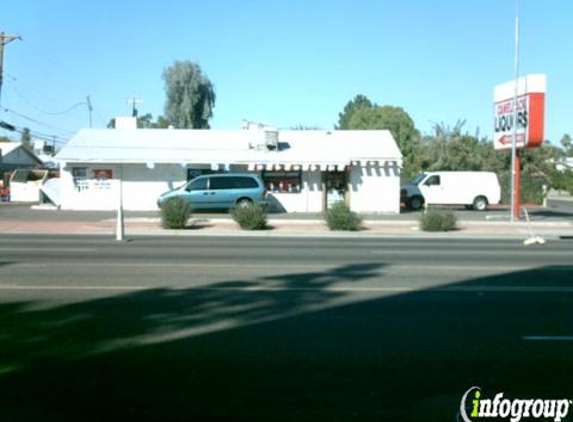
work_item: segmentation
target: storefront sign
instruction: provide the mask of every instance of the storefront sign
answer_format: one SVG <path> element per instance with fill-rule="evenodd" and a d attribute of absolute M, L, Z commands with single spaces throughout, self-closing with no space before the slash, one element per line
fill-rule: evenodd
<path fill-rule="evenodd" d="M 516 148 L 527 148 L 540 146 L 544 139 L 544 118 L 546 79 L 546 75 L 528 75 L 518 79 L 518 83 L 516 141 Z M 515 104 L 515 80 L 494 87 L 494 148 L 498 150 L 511 149 L 514 134 Z"/>

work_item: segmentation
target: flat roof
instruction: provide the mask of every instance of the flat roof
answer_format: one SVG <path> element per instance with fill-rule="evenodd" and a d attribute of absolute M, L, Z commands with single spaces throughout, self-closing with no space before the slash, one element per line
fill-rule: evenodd
<path fill-rule="evenodd" d="M 199 130 L 153 129 L 120 130 L 110 129 L 85 129 L 80 131 L 60 150 L 55 159 L 60 162 L 87 163 L 155 163 L 202 164 L 260 164 L 264 165 L 281 164 L 291 164 L 302 165 L 332 163 L 347 165 L 352 162 L 374 161 L 400 163 L 402 155 L 390 132 L 385 130 L 352 131 L 278 130 L 279 149 L 273 151 L 259 147 L 264 139 L 264 130 Z"/>

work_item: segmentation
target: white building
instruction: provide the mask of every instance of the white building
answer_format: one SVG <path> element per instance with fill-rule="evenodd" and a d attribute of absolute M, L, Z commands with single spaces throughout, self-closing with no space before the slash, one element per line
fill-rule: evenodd
<path fill-rule="evenodd" d="M 275 210 L 291 212 L 322 212 L 335 200 L 345 200 L 355 212 L 371 212 L 399 213 L 400 171 L 402 155 L 389 131 L 277 131 L 266 129 L 252 130 L 181 130 L 169 129 L 83 130 L 77 133 L 56 156 L 61 168 L 60 199 L 62 209 L 89 210 L 110 210 L 118 207 L 121 192 L 124 210 L 155 210 L 158 195 L 184 183 L 199 174 L 230 171 L 260 174 L 267 187 L 271 205 Z"/>

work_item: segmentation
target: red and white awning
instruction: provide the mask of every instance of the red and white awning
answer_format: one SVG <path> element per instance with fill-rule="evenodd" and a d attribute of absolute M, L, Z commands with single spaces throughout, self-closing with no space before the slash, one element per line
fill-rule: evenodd
<path fill-rule="evenodd" d="M 276 162 L 248 163 L 248 171 L 297 171 L 301 170 L 306 171 L 326 171 L 330 172 L 343 171 L 348 167 L 393 167 L 397 165 L 397 161 L 371 160 L 353 160 L 349 162 L 328 162 L 306 163 Z"/>

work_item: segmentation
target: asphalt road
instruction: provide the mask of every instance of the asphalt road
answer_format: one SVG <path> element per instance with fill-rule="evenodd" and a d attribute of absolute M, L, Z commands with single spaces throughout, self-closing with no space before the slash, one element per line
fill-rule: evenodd
<path fill-rule="evenodd" d="M 0 421 L 144 420 L 187 421 L 456 421 L 462 395 L 472 386 L 480 386 L 485 398 L 502 391 L 509 398 L 573 398 L 573 264 L 573 241 L 555 241 L 543 246 L 527 247 L 516 241 L 404 239 L 204 238 L 137 237 L 120 244 L 102 237 L 1 235 L 0 246 Z"/>

